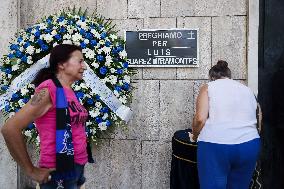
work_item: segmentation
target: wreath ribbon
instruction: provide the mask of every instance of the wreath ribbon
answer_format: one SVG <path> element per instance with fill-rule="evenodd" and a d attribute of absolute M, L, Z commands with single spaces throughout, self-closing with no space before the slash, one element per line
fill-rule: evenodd
<path fill-rule="evenodd" d="M 100 79 L 89 66 L 86 62 L 87 69 L 84 71 L 83 78 L 86 84 L 90 87 L 92 92 L 100 96 L 100 99 L 118 116 L 123 120 L 127 122 L 129 121 L 133 114 L 130 108 L 122 104 L 119 100 L 114 94 Z M 2 94 L 0 97 L 0 109 L 3 110 L 5 106 L 7 101 L 13 96 L 14 91 L 17 91 L 28 84 L 32 82 L 35 77 L 40 70 L 49 66 L 49 54 L 39 60 L 34 64 L 13 80 L 6 93 Z"/>

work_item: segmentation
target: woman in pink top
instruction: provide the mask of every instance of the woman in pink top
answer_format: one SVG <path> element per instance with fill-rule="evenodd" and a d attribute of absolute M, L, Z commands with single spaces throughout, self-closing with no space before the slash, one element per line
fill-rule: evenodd
<path fill-rule="evenodd" d="M 51 50 L 50 59 L 50 67 L 42 69 L 37 75 L 33 82 L 36 87 L 34 96 L 31 99 L 25 106 L 6 122 L 2 129 L 2 133 L 12 156 L 23 169 L 29 177 L 41 184 L 41 188 L 55 188 L 59 185 L 50 176 L 56 174 L 56 86 L 51 78 L 56 77 L 62 85 L 66 99 L 68 103 L 68 108 L 70 116 L 70 122 L 72 130 L 72 136 L 74 151 L 74 167 L 77 175 L 75 179 L 71 180 L 65 180 L 61 185 L 65 188 L 71 189 L 79 187 L 85 183 L 84 170 L 84 166 L 88 159 L 86 147 L 87 143 L 85 128 L 85 123 L 88 117 L 88 112 L 79 102 L 71 86 L 76 81 L 82 79 L 84 70 L 86 69 L 81 48 L 77 46 L 73 45 L 62 44 L 55 47 Z M 33 165 L 29 157 L 22 134 L 22 130 L 28 126 L 34 120 L 40 137 L 40 154 L 39 167 Z"/>

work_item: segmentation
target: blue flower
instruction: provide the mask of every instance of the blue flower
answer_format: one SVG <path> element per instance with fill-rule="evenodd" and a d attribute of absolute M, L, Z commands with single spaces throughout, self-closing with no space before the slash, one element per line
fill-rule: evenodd
<path fill-rule="evenodd" d="M 45 29 L 45 33 L 51 33 L 51 29 L 49 28 L 47 29 Z"/>
<path fill-rule="evenodd" d="M 104 61 L 104 56 L 102 55 L 97 55 L 97 61 L 100 62 Z"/>
<path fill-rule="evenodd" d="M 122 87 L 124 90 L 128 91 L 130 87 L 131 86 L 127 83 L 124 83 Z"/>
<path fill-rule="evenodd" d="M 23 97 L 23 102 L 26 103 L 30 100 L 29 99 L 25 97 L 24 99 Z"/>
<path fill-rule="evenodd" d="M 87 103 L 91 105 L 94 103 L 93 99 L 89 98 L 88 97 Z"/>
<path fill-rule="evenodd" d="M 100 68 L 100 72 L 103 76 L 104 75 L 107 73 L 107 67 L 104 66 Z"/>
<path fill-rule="evenodd" d="M 109 111 L 108 107 L 104 107 L 100 109 L 100 112 L 107 113 Z"/>
<path fill-rule="evenodd" d="M 77 99 L 78 98 L 83 98 L 84 97 L 84 93 L 80 91 L 76 92 Z"/>
<path fill-rule="evenodd" d="M 97 123 L 101 123 L 102 122 L 102 118 L 100 117 L 96 117 L 95 120 Z"/>
<path fill-rule="evenodd" d="M 12 99 L 13 101 L 19 98 L 19 95 L 16 93 L 15 92 L 12 96 Z"/>
<path fill-rule="evenodd" d="M 38 39 L 37 42 L 40 46 L 44 44 L 43 40 L 42 39 Z"/>
<path fill-rule="evenodd" d="M 116 70 L 117 74 L 121 75 L 122 73 L 123 75 L 123 70 L 122 69 L 118 69 Z"/>
<path fill-rule="evenodd" d="M 15 51 L 17 52 L 15 53 L 17 58 L 20 58 L 22 55 L 23 54 L 19 51 Z"/>
<path fill-rule="evenodd" d="M 113 44 L 109 41 L 106 41 L 105 45 L 106 47 L 110 47 L 111 44 Z"/>
<path fill-rule="evenodd" d="M 114 48 L 113 47 L 112 52 L 114 55 L 118 54 L 118 52 L 116 48 Z"/>
<path fill-rule="evenodd" d="M 33 125 L 35 124 L 31 123 L 28 125 L 28 129 L 30 129 L 30 130 L 36 127 Z"/>
<path fill-rule="evenodd" d="M 52 24 L 52 20 L 53 19 L 49 18 L 47 19 L 46 20 L 46 21 L 49 25 Z"/>
<path fill-rule="evenodd" d="M 16 107 L 15 112 L 18 112 L 20 110 L 17 108 Z"/>
<path fill-rule="evenodd" d="M 83 35 L 87 32 L 83 29 L 80 29 L 80 34 Z"/>
<path fill-rule="evenodd" d="M 108 128 L 111 124 L 112 123 L 108 120 L 106 120 L 106 125 Z"/>
<path fill-rule="evenodd" d="M 34 34 L 35 36 L 35 37 L 39 38 L 41 33 L 38 31 Z"/>
<path fill-rule="evenodd" d="M 31 45 L 30 44 L 29 42 L 28 42 L 26 42 L 23 47 L 26 48 Z"/>
<path fill-rule="evenodd" d="M 54 39 L 60 40 L 61 39 L 61 35 L 60 34 L 56 34 L 54 37 L 56 38 Z"/>
<path fill-rule="evenodd" d="M 44 51 L 48 50 L 48 46 L 46 44 L 42 44 L 41 47 L 42 50 Z"/>
<path fill-rule="evenodd" d="M 101 35 L 101 39 L 105 39 L 107 35 L 107 34 L 108 33 L 105 32 L 101 33 L 100 37 Z"/>
<path fill-rule="evenodd" d="M 116 47 L 118 48 L 116 48 L 119 53 L 121 51 L 125 49 L 120 45 L 118 46 Z"/>
<path fill-rule="evenodd" d="M 27 62 L 27 58 L 25 54 L 21 59 L 21 61 L 25 62 L 26 64 Z"/>
<path fill-rule="evenodd" d="M 85 16 L 80 16 L 80 21 L 81 19 L 84 23 L 85 19 Z"/>
<path fill-rule="evenodd" d="M 80 44 L 81 48 L 84 48 L 82 49 L 86 48 L 86 43 L 82 42 Z"/>
<path fill-rule="evenodd" d="M 11 107 L 8 105 L 5 106 L 5 111 L 8 112 L 9 112 L 9 111 Z"/>
<path fill-rule="evenodd" d="M 115 88 L 116 91 L 120 92 L 121 91 L 121 87 L 116 85 Z"/>
<path fill-rule="evenodd" d="M 97 45 L 97 41 L 95 40 L 91 40 L 90 43 L 91 46 L 96 46 Z"/>
<path fill-rule="evenodd" d="M 33 30 L 32 29 L 30 26 L 26 31 L 29 33 Z"/>
<path fill-rule="evenodd" d="M 19 49 L 19 45 L 13 44 L 10 46 L 11 51 L 12 50 L 18 50 Z"/>
<path fill-rule="evenodd" d="M 87 32 L 86 31 L 85 36 L 86 38 L 90 40 L 94 37 L 93 36 L 91 33 Z"/>
<path fill-rule="evenodd" d="M 99 95 L 95 95 L 95 99 L 98 100 L 100 100 L 100 96 Z"/>
<path fill-rule="evenodd" d="M 13 57 L 14 59 L 15 55 L 10 53 L 8 54 L 8 58 L 12 59 Z"/>
<path fill-rule="evenodd" d="M 17 40 L 18 44 L 19 43 L 24 39 L 21 37 L 19 37 Z"/>
<path fill-rule="evenodd" d="M 60 28 L 60 33 L 65 33 L 66 31 L 67 30 L 63 27 Z"/>
<path fill-rule="evenodd" d="M 67 21 L 68 25 L 73 25 L 74 23 L 74 21 L 73 20 L 69 20 Z"/>
<path fill-rule="evenodd" d="M 6 91 L 9 87 L 6 85 L 5 85 L 0 88 L 5 91 Z"/>
<path fill-rule="evenodd" d="M 58 22 L 62 22 L 64 19 L 63 15 L 62 17 L 61 15 L 57 20 Z"/>
<path fill-rule="evenodd" d="M 124 62 L 123 65 L 124 68 L 128 68 L 129 64 L 128 66 L 128 62 Z"/>
<path fill-rule="evenodd" d="M 5 71 L 5 73 L 10 74 L 12 71 L 12 69 L 10 68 L 6 68 Z"/>

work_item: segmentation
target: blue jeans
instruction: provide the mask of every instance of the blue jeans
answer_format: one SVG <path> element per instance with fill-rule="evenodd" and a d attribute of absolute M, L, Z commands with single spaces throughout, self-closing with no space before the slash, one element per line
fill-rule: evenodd
<path fill-rule="evenodd" d="M 248 189 L 252 176 L 254 170 L 256 165 L 260 150 L 260 139 L 258 138 L 250 141 L 239 144 L 230 145 L 224 144 L 218 144 L 200 141 L 198 143 L 197 156 L 198 176 L 199 174 L 200 189 Z"/>
<path fill-rule="evenodd" d="M 84 184 L 86 180 L 84 176 L 84 165 L 75 164 L 76 178 L 71 180 L 67 180 L 61 183 L 64 188 L 65 189 L 79 189 L 80 186 Z M 57 189 L 57 186 L 58 188 L 59 189 L 63 189 L 61 188 L 63 187 L 58 187 L 58 185 L 55 180 L 52 180 L 48 182 L 40 185 L 40 189 Z M 52 173 L 51 174 L 52 176 Z"/>

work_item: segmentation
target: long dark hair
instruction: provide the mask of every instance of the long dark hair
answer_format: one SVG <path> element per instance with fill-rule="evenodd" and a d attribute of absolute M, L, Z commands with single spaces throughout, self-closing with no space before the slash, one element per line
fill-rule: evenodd
<path fill-rule="evenodd" d="M 231 78 L 231 71 L 228 67 L 228 63 L 227 62 L 223 60 L 219 60 L 216 65 L 213 66 L 209 71 L 210 80 L 211 79 L 219 79 L 223 77 L 226 77 Z"/>
<path fill-rule="evenodd" d="M 56 46 L 51 50 L 50 55 L 49 61 L 50 65 L 48 68 L 44 68 L 40 70 L 37 74 L 35 78 L 32 82 L 36 87 L 45 80 L 53 78 L 57 72 L 58 66 L 58 64 L 66 62 L 70 57 L 70 56 L 74 51 L 78 50 L 82 52 L 82 51 L 81 47 L 75 45 L 67 44 L 60 44 Z"/>

